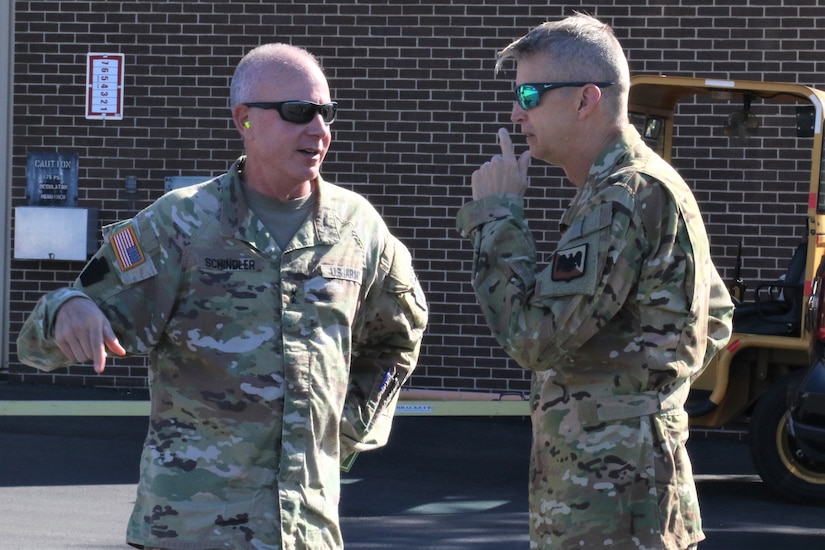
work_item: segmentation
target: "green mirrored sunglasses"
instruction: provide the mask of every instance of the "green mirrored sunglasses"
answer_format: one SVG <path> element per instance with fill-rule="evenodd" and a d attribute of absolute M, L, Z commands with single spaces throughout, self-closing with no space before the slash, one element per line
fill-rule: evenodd
<path fill-rule="evenodd" d="M 553 89 L 567 87 L 581 87 L 592 83 L 600 88 L 612 86 L 615 82 L 548 82 L 546 83 L 527 83 L 517 86 L 515 90 L 516 100 L 520 107 L 525 110 L 532 109 L 538 105 L 543 94 Z"/>

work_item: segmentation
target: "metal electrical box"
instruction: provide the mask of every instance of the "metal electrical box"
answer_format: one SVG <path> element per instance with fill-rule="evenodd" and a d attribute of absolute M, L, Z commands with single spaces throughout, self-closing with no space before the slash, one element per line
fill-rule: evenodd
<path fill-rule="evenodd" d="M 24 206 L 15 208 L 14 259 L 63 260 L 80 260 L 85 261 L 99 248 L 98 233 L 98 208 L 51 207 Z"/>

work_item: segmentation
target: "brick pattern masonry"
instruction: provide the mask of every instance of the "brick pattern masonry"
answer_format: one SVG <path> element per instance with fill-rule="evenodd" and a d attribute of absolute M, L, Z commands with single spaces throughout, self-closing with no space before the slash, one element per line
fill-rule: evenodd
<path fill-rule="evenodd" d="M 690 6 L 674 1 L 555 3 L 544 0 L 400 1 L 381 0 L 175 1 L 15 1 L 14 39 L 13 206 L 25 205 L 27 152 L 50 151 L 79 152 L 78 205 L 98 207 L 101 225 L 130 216 L 162 194 L 166 176 L 205 176 L 221 173 L 241 152 L 241 142 L 231 125 L 227 106 L 228 82 L 237 60 L 249 49 L 263 42 L 283 41 L 306 47 L 322 59 L 340 110 L 324 175 L 367 196 L 411 249 L 433 311 L 414 386 L 439 389 L 526 391 L 530 378 L 503 355 L 484 326 L 469 285 L 470 250 L 454 230 L 455 211 L 470 197 L 469 176 L 476 167 L 497 152 L 495 132 L 502 124 L 510 128 L 512 71 L 494 75 L 494 53 L 535 25 L 582 9 L 611 23 L 626 48 L 633 72 L 736 79 L 796 81 L 825 87 L 824 37 L 825 10 L 817 0 L 723 0 Z M 805 168 L 794 153 L 771 150 L 771 159 L 758 159 L 745 147 L 726 157 L 715 156 L 712 137 L 685 137 L 679 153 L 688 160 L 679 166 L 694 186 L 706 214 L 717 261 L 726 277 L 731 278 L 738 240 L 745 239 L 746 280 L 776 277 L 802 228 L 807 198 Z M 37 373 L 18 364 L 13 342 L 27 313 L 41 293 L 66 284 L 81 270 L 82 262 L 14 260 L 11 265 L 11 376 L 17 380 L 141 388 L 145 383 L 144 359 L 115 360 L 101 377 L 82 365 L 54 374 Z M 122 120 L 87 120 L 84 115 L 86 57 L 89 52 L 125 54 L 124 116 Z M 530 169 L 534 184 L 529 193 L 528 210 L 538 239 L 556 240 L 556 220 L 573 193 L 558 169 L 536 165 Z M 124 183 L 129 175 L 137 178 L 137 190 L 129 194 Z M 723 179 L 726 195 L 713 197 Z"/>

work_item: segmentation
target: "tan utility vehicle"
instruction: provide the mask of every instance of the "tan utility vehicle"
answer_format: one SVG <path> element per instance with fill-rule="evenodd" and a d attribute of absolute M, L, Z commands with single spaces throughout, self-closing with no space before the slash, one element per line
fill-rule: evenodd
<path fill-rule="evenodd" d="M 678 169 L 697 195 L 710 234 L 712 253 L 721 272 L 729 274 L 731 293 L 737 306 L 734 319 L 734 334 L 728 346 L 717 354 L 709 368 L 694 382 L 688 407 L 693 426 L 718 427 L 746 421 L 751 453 L 756 470 L 767 485 L 786 498 L 801 503 L 825 503 L 825 460 L 798 440 L 789 421 L 789 394 L 797 387 L 810 361 L 809 355 L 817 333 L 811 309 L 817 304 L 812 292 L 825 248 L 825 190 L 820 186 L 823 178 L 823 109 L 825 92 L 803 85 L 658 76 L 634 76 L 629 98 L 632 120 L 651 146 Z"/>

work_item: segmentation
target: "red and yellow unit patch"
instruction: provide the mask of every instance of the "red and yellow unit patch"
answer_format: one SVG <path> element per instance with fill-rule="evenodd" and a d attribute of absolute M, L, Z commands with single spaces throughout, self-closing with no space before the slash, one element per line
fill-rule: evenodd
<path fill-rule="evenodd" d="M 140 246 L 133 226 L 130 225 L 112 234 L 109 239 L 120 267 L 121 271 L 127 271 L 140 265 L 145 262 L 146 258 Z"/>

